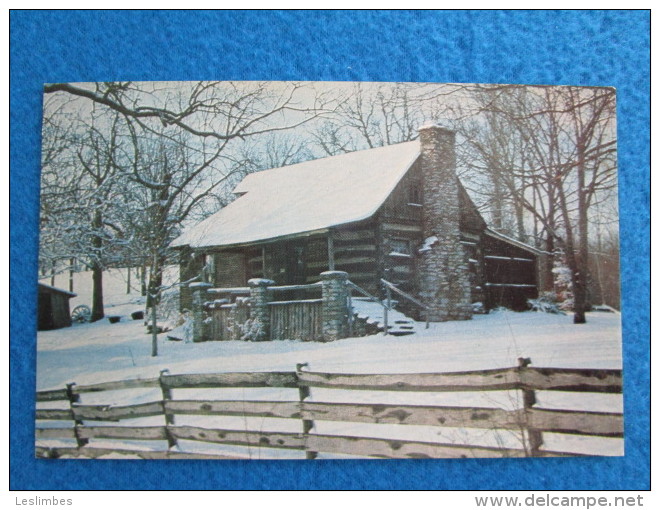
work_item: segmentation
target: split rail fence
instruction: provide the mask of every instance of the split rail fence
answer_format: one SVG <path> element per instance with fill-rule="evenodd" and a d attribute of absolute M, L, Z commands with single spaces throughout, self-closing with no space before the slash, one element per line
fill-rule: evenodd
<path fill-rule="evenodd" d="M 88 385 L 68 384 L 66 388 L 37 392 L 36 455 L 44 458 L 126 456 L 155 459 L 170 458 L 209 459 L 247 457 L 238 453 L 199 453 L 200 449 L 185 446 L 230 445 L 268 451 L 273 449 L 298 451 L 301 457 L 315 458 L 320 454 L 345 454 L 362 457 L 391 458 L 534 457 L 574 455 L 566 452 L 543 449 L 544 433 L 623 438 L 623 417 L 621 413 L 549 409 L 536 407 L 536 391 L 574 392 L 587 400 L 590 393 L 622 393 L 621 370 L 535 368 L 521 363 L 519 367 L 463 372 L 408 374 L 344 374 L 307 371 L 304 364 L 289 372 L 253 372 L 171 375 L 164 371 L 156 378 L 117 381 Z M 331 422 L 432 426 L 514 432 L 520 434 L 520 446 L 515 448 L 432 442 L 317 433 L 315 423 Z M 512 410 L 494 407 L 380 404 L 360 402 L 359 391 L 432 393 L 518 391 L 522 405 Z M 289 400 L 232 400 L 176 398 L 182 389 L 230 389 L 281 388 L 291 392 Z M 252 427 L 245 419 L 245 427 L 235 429 L 179 424 L 181 418 L 193 415 L 206 419 L 214 417 L 274 418 L 297 422 L 298 431 L 264 431 L 262 427 Z M 121 393 L 144 389 L 158 395 L 157 399 L 131 405 L 118 405 Z M 318 389 L 345 390 L 346 402 L 316 401 L 311 395 Z M 160 425 L 136 425 L 136 418 L 163 417 Z M 109 395 L 105 404 L 86 404 L 84 400 L 98 401 L 101 395 Z M 118 446 L 107 444 L 119 440 Z"/>

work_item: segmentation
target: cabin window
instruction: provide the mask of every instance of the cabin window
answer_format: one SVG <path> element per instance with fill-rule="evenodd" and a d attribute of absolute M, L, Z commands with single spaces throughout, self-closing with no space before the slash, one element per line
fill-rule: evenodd
<path fill-rule="evenodd" d="M 418 181 L 410 184 L 408 191 L 408 204 L 422 204 L 422 196 L 421 187 Z"/>
<path fill-rule="evenodd" d="M 296 264 L 298 267 L 302 267 L 304 263 L 304 248 L 301 246 L 295 246 L 294 249 L 295 258 Z"/>
<path fill-rule="evenodd" d="M 390 244 L 391 254 L 408 255 L 412 255 L 410 240 L 406 239 L 392 239 L 389 244 Z"/>
<path fill-rule="evenodd" d="M 211 254 L 203 254 L 201 258 L 202 266 L 202 281 L 209 283 L 215 283 L 215 255 Z"/>
<path fill-rule="evenodd" d="M 207 282 L 209 282 L 209 273 L 207 263 L 208 265 L 208 256 L 205 254 L 201 254 L 199 258 L 199 260 L 201 264 L 201 277 L 202 281 Z"/>

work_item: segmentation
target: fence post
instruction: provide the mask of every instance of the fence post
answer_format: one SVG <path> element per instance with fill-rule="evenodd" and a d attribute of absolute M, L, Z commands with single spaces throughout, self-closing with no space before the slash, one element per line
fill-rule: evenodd
<path fill-rule="evenodd" d="M 308 367 L 308 363 L 300 363 L 296 365 L 296 373 L 298 381 L 299 395 L 301 414 L 302 416 L 302 408 L 305 400 L 311 396 L 311 392 L 309 386 L 301 384 L 299 375 L 302 371 L 304 367 Z M 305 445 L 307 442 L 307 438 L 309 437 L 309 433 L 314 426 L 313 420 L 302 419 L 303 429 L 303 435 L 305 439 Z M 306 447 L 306 459 L 315 459 L 319 453 L 315 451 L 310 450 Z"/>
<path fill-rule="evenodd" d="M 206 330 L 204 322 L 205 321 L 204 304 L 206 300 L 206 293 L 211 284 L 202 282 L 189 283 L 189 287 L 192 293 L 192 298 L 193 342 L 200 342 L 206 340 L 207 338 Z"/>
<path fill-rule="evenodd" d="M 531 359 L 519 357 L 518 360 L 518 371 L 522 388 L 522 394 L 526 423 L 526 427 L 529 445 L 529 452 L 532 457 L 540 457 L 540 448 L 543 444 L 542 431 L 536 428 L 530 427 L 530 419 L 533 406 L 537 403 L 534 389 L 527 387 L 523 379 L 522 375 L 525 371 L 526 367 L 531 364 Z"/>
<path fill-rule="evenodd" d="M 386 302 L 387 306 L 384 310 L 384 334 L 387 335 L 389 330 L 389 312 L 392 308 L 391 289 L 389 285 L 385 285 L 386 295 Z"/>
<path fill-rule="evenodd" d="M 84 425 L 82 420 L 77 419 L 75 414 L 74 403 L 79 402 L 80 398 L 79 394 L 75 392 L 74 388 L 76 384 L 75 382 L 66 385 L 66 392 L 72 414 L 74 418 L 74 432 L 77 444 L 79 448 L 84 446 L 89 443 L 87 439 L 80 438 L 79 433 L 78 427 Z"/>
<path fill-rule="evenodd" d="M 166 402 L 172 400 L 171 390 L 164 382 L 163 375 L 169 373 L 169 369 L 164 369 L 160 371 L 159 378 L 159 384 L 162 392 L 163 402 L 163 411 L 165 419 L 165 428 L 168 444 L 168 448 L 172 449 L 171 448 L 177 445 L 177 441 L 171 434 L 169 429 L 169 425 L 174 425 L 174 415 L 170 414 L 166 412 Z"/>
<path fill-rule="evenodd" d="M 272 292 L 268 287 L 274 284 L 274 280 L 255 278 L 248 281 L 248 285 L 250 289 L 250 299 L 251 303 L 250 318 L 253 322 L 255 334 L 251 336 L 253 341 L 265 341 L 270 340 L 270 312 L 268 304 L 272 299 Z"/>
<path fill-rule="evenodd" d="M 349 286 L 348 291 L 347 301 L 348 315 L 348 336 L 353 338 L 354 332 L 354 311 L 352 303 L 352 290 Z"/>

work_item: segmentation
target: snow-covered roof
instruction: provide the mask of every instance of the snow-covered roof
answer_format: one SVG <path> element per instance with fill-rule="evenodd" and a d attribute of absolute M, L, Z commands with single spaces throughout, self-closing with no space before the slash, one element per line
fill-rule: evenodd
<path fill-rule="evenodd" d="M 490 228 L 486 228 L 484 231 L 484 234 L 489 235 L 494 238 L 516 246 L 520 248 L 528 251 L 538 255 L 546 253 L 532 246 L 507 236 L 501 233 Z"/>
<path fill-rule="evenodd" d="M 238 199 L 205 220 L 189 229 L 173 242 L 173 246 L 205 247 L 239 245 L 275 239 L 291 235 L 323 231 L 331 227 L 367 219 L 375 214 L 420 154 L 419 141 L 403 143 L 324 158 L 250 174 L 233 191 L 242 194 Z"/>
<path fill-rule="evenodd" d="M 39 282 L 38 283 L 38 287 L 51 292 L 54 292 L 63 294 L 71 298 L 76 297 L 77 297 L 77 294 L 63 289 L 52 286 Z"/>

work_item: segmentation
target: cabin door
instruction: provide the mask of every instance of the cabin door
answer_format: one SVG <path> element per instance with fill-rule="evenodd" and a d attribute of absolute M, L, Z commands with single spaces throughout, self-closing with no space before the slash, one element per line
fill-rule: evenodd
<path fill-rule="evenodd" d="M 288 245 L 287 256 L 287 279 L 289 284 L 296 285 L 305 284 L 305 245 L 301 243 L 292 243 Z"/>
<path fill-rule="evenodd" d="M 50 294 L 43 292 L 38 292 L 38 330 L 49 330 L 54 329 L 54 323 L 52 302 L 52 298 Z"/>
<path fill-rule="evenodd" d="M 302 285 L 306 283 L 306 262 L 305 264 L 306 249 L 305 244 L 296 242 L 297 243 L 289 243 L 287 247 L 287 283 L 291 285 Z M 304 291 L 292 291 L 288 299 L 305 299 Z"/>
<path fill-rule="evenodd" d="M 219 287 L 241 287 L 246 285 L 246 258 L 243 252 L 228 252 L 215 253 L 212 265 L 214 274 L 213 283 Z"/>

